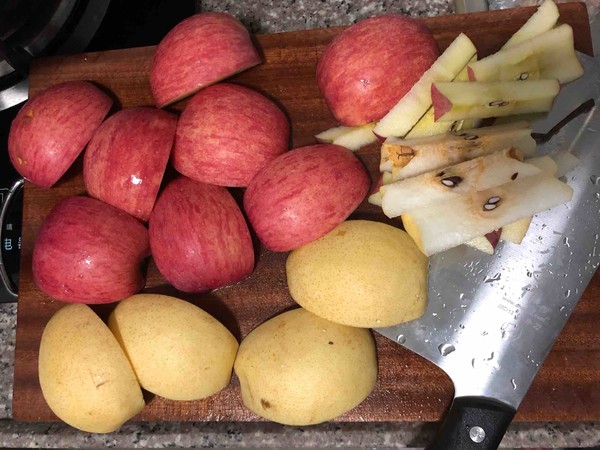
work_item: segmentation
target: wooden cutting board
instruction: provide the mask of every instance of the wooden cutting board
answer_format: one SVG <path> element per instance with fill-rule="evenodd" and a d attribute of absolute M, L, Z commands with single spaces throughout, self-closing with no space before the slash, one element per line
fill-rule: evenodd
<path fill-rule="evenodd" d="M 575 421 L 600 420 L 600 288 L 600 277 L 598 273 L 585 293 L 530 390 L 516 417 L 519 421 Z M 16 421 L 57 421 L 43 399 L 37 379 L 37 353 L 43 328 L 53 313 L 63 305 L 40 293 L 32 280 L 31 265 L 32 246 L 44 217 L 58 200 L 66 196 L 84 194 L 80 160 L 52 190 L 44 190 L 27 183 L 25 188 L 21 283 L 18 313 L 13 412 Z M 314 134 L 336 124 L 317 88 L 314 77 L 317 59 L 323 48 L 343 27 L 256 36 L 266 62 L 230 80 L 255 88 L 276 100 L 289 115 L 292 125 L 294 147 L 315 143 Z M 376 388 L 362 404 L 337 419 L 341 421 L 438 421 L 449 405 L 453 395 L 452 383 L 442 371 L 420 357 L 376 334 L 379 359 L 379 376 Z M 253 276 L 240 284 L 205 295 L 180 294 L 165 283 L 152 262 L 149 266 L 145 292 L 169 293 L 184 298 L 200 306 L 219 319 L 240 339 L 263 321 L 295 305 L 288 294 L 284 266 L 286 253 L 273 253 L 262 250 Z M 154 47 L 140 48 L 42 59 L 32 67 L 29 90 L 32 95 L 53 84 L 68 80 L 85 79 L 94 81 L 112 94 L 120 108 L 152 104 L 148 80 L 148 71 Z M 462 30 L 474 41 L 482 57 L 499 49 L 511 34 L 519 28 L 534 11 L 531 7 L 522 9 L 422 19 L 435 36 L 442 51 Z M 235 376 L 229 387 L 209 399 L 192 402 L 175 402 L 149 396 L 149 404 L 135 420 L 180 421 L 257 421 L 262 420 L 242 406 L 238 382 Z M 573 25 L 577 49 L 591 53 L 590 35 L 587 15 L 584 4 L 561 4 L 561 21 Z M 379 154 L 379 148 L 375 145 L 361 150 L 358 154 L 376 179 Z M 383 213 L 364 202 L 352 217 L 384 221 Z M 95 308 L 102 317 L 106 317 L 113 304 Z M 180 111 L 186 102 L 180 102 L 173 108 Z"/>

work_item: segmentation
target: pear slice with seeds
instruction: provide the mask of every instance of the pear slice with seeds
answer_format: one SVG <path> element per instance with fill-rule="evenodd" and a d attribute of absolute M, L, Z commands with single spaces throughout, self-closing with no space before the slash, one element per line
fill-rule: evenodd
<path fill-rule="evenodd" d="M 402 218 L 405 229 L 425 255 L 429 256 L 463 244 L 479 236 L 484 235 L 521 219 L 570 201 L 574 192 L 571 187 L 555 178 L 542 173 L 540 174 L 520 179 L 483 191 L 476 192 L 404 214 Z"/>
<path fill-rule="evenodd" d="M 504 184 L 516 179 L 535 175 L 542 172 L 538 167 L 520 161 L 521 155 L 514 149 L 505 149 L 492 154 L 480 157 L 455 165 L 440 169 L 380 187 L 383 213 L 390 218 L 397 217 L 403 214 L 414 210 L 428 207 L 437 203 L 448 201 L 454 198 L 464 196 L 476 191 L 480 191 Z"/>
<path fill-rule="evenodd" d="M 464 130 L 459 132 L 416 139 L 406 139 L 388 138 L 383 144 L 381 148 L 380 171 L 384 172 L 383 184 L 404 179 L 491 153 L 507 148 L 515 147 L 526 157 L 534 156 L 536 149 L 536 142 L 531 136 L 531 130 L 527 122 L 516 122 L 509 124 Z M 386 174 L 391 172 L 392 176 Z"/>

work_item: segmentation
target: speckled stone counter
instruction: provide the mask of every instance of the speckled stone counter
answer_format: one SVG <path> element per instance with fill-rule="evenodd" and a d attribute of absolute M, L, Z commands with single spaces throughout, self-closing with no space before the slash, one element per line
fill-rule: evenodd
<path fill-rule="evenodd" d="M 288 427 L 266 422 L 258 423 L 129 423 L 116 433 L 97 435 L 79 432 L 61 423 L 45 424 L 16 423 L 12 419 L 12 392 L 17 304 L 0 304 L 0 447 L 22 447 L 45 448 L 68 447 L 250 447 L 325 447 L 336 446 L 359 447 L 422 447 L 427 445 L 438 424 L 424 423 L 333 423 L 304 428 Z M 366 2 L 355 0 L 287 0 L 279 2 L 270 0 L 256 0 L 226 1 L 210 0 L 201 2 L 201 11 L 227 11 L 241 20 L 252 32 L 259 33 L 288 31 L 350 24 L 367 17 L 385 12 L 405 13 L 414 16 L 432 16 L 453 13 L 452 1 L 446 0 L 379 0 Z M 551 423 L 531 424 L 513 423 L 501 444 L 503 448 L 555 447 L 585 447 L 600 446 L 600 424 L 588 423 L 557 424 Z"/>

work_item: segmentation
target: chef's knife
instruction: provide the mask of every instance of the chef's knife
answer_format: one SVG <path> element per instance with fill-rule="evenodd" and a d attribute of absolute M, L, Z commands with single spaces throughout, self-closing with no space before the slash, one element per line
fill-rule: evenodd
<path fill-rule="evenodd" d="M 580 164 L 567 175 L 567 183 L 575 190 L 570 203 L 536 215 L 521 245 L 501 242 L 493 256 L 484 255 L 464 245 L 434 256 L 430 260 L 429 301 L 426 314 L 417 320 L 376 331 L 421 355 L 445 371 L 454 382 L 455 394 L 449 411 L 430 449 L 496 449 L 541 365 L 600 263 L 600 134 L 592 127 L 600 122 L 600 97 L 596 96 L 596 106 L 572 119 L 539 148 L 539 154 L 551 154 L 560 150 L 568 150 L 580 160 Z M 596 64 L 592 59 L 587 67 L 589 80 L 593 80 L 593 91 L 598 92 L 600 77 Z M 566 108 L 552 120 L 561 120 L 578 105 Z M 550 130 L 554 124 L 549 121 L 537 125 L 536 131 Z"/>

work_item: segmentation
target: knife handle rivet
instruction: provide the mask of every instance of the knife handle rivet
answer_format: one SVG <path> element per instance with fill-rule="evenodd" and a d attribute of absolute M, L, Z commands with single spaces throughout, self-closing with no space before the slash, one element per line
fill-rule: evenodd
<path fill-rule="evenodd" d="M 485 432 L 481 427 L 477 426 L 473 426 L 469 431 L 469 436 L 472 441 L 476 443 L 481 443 L 485 438 Z"/>

